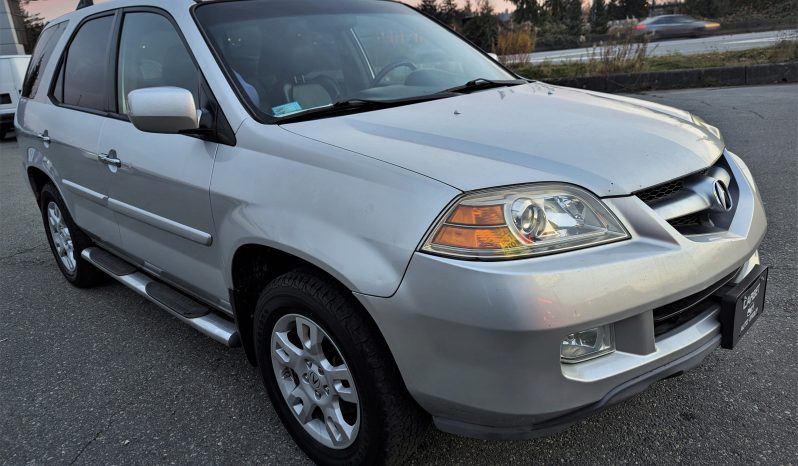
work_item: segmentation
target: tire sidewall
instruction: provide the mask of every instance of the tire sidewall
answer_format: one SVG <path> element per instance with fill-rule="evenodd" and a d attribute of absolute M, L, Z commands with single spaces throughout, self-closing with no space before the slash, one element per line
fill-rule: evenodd
<path fill-rule="evenodd" d="M 256 350 L 259 369 L 271 401 L 290 434 L 311 459 L 320 464 L 371 464 L 377 462 L 377 450 L 375 446 L 383 440 L 378 437 L 382 434 L 380 427 L 381 412 L 378 397 L 374 391 L 367 388 L 375 386 L 370 376 L 370 371 L 363 355 L 352 343 L 351 336 L 344 325 L 339 322 L 332 313 L 312 297 L 290 287 L 283 287 L 266 291 L 258 302 L 254 324 Z M 311 437 L 294 416 L 283 397 L 274 374 L 271 356 L 271 334 L 278 319 L 288 314 L 296 314 L 309 318 L 321 327 L 334 341 L 350 369 L 359 398 L 360 422 L 358 434 L 354 443 L 347 448 L 338 450 L 326 447 Z"/>

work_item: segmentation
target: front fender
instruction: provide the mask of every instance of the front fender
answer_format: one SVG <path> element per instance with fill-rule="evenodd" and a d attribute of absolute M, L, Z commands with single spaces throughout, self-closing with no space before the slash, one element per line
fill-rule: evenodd
<path fill-rule="evenodd" d="M 262 125 L 248 119 L 237 132 L 237 147 L 221 146 L 217 156 L 211 186 L 211 198 L 228 288 L 232 288 L 232 261 L 235 251 L 244 244 L 262 244 L 296 256 L 321 268 L 353 291 L 374 296 L 391 296 L 397 289 L 412 255 L 428 229 L 443 209 L 460 191 L 430 178 L 387 163 L 297 135 L 273 125 Z"/>

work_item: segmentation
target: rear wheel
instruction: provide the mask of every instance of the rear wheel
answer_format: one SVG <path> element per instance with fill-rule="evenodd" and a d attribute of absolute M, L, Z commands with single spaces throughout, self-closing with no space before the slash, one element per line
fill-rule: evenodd
<path fill-rule="evenodd" d="M 331 465 L 400 463 L 413 452 L 420 435 L 427 425 L 427 417 L 409 396 L 384 343 L 373 324 L 363 313 L 351 294 L 329 279 L 306 271 L 288 273 L 274 280 L 262 293 L 257 305 L 254 326 L 258 364 L 272 403 L 292 437 L 314 462 Z"/>
<path fill-rule="evenodd" d="M 88 287 L 96 285 L 105 281 L 107 277 L 104 273 L 83 259 L 80 254 L 84 249 L 92 245 L 90 238 L 75 225 L 59 193 L 52 184 L 46 184 L 42 190 L 40 198 L 40 207 L 47 238 L 58 266 L 65 278 L 72 284 L 78 287 Z"/>

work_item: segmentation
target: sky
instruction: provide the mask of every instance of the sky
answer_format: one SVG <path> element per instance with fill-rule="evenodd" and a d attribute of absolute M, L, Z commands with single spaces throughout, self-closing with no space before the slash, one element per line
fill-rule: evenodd
<path fill-rule="evenodd" d="M 73 11 L 79 2 L 79 0 L 36 0 L 30 2 L 26 9 L 31 13 L 38 13 L 47 21 L 51 20 L 69 12 Z M 491 0 L 496 11 L 503 11 L 506 9 L 511 9 L 509 1 L 504 0 Z M 411 4 L 417 4 L 419 0 L 406 0 Z M 109 0 L 95 0 L 95 3 L 102 3 Z M 466 0 L 457 0 L 462 5 Z"/>

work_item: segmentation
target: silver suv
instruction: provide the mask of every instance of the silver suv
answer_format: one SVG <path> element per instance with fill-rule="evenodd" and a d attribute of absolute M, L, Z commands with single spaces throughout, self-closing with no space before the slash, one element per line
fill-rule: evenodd
<path fill-rule="evenodd" d="M 689 113 L 657 104 L 523 80 L 446 28 L 401 3 L 348 0 L 155 1 L 120 0 L 80 10 L 52 22 L 43 32 L 30 66 L 16 120 L 25 166 L 58 267 L 71 284 L 87 288 L 110 276 L 209 337 L 228 346 L 242 346 L 249 360 L 258 366 L 273 406 L 296 441 L 315 462 L 335 464 L 397 462 L 407 457 L 430 420 L 442 431 L 480 438 L 525 438 L 549 433 L 694 366 L 718 345 L 731 349 L 762 311 L 768 269 L 759 265 L 757 249 L 765 234 L 766 220 L 758 190 L 745 163 L 726 149 L 718 129 Z"/>

